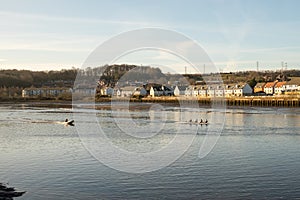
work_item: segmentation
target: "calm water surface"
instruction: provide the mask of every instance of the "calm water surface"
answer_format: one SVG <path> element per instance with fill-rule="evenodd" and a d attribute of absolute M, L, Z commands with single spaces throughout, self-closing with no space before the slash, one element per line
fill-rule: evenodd
<path fill-rule="evenodd" d="M 24 105 L 2 105 L 0 107 L 0 182 L 9 182 L 11 186 L 28 191 L 21 199 L 35 200 L 44 199 L 210 199 L 300 199 L 300 109 L 274 108 L 259 108 L 227 109 L 226 111 L 201 108 L 197 110 L 179 110 L 175 107 L 169 107 L 165 127 L 160 134 L 152 139 L 143 140 L 139 146 L 135 140 L 118 133 L 119 129 L 113 123 L 115 115 L 110 110 L 84 110 L 77 115 L 88 115 L 92 113 L 96 115 L 102 128 L 110 132 L 108 136 L 115 144 L 132 151 L 152 151 L 151 147 L 159 148 L 163 139 L 172 139 L 174 130 L 180 127 L 181 132 L 186 138 L 193 137 L 192 133 L 195 129 L 195 125 L 181 123 L 189 118 L 201 117 L 210 119 L 212 113 L 216 116 L 226 116 L 224 129 L 216 145 L 207 157 L 201 159 L 197 157 L 201 143 L 210 125 L 198 127 L 197 134 L 192 145 L 182 157 L 167 167 L 160 170 L 142 174 L 133 174 L 117 171 L 102 164 L 92 156 L 88 152 L 82 144 L 75 127 L 66 127 L 56 121 L 62 121 L 66 118 L 73 118 L 72 109 L 39 107 Z M 137 123 L 141 124 L 160 120 L 162 111 L 150 112 L 146 110 L 132 110 L 129 117 Z M 127 123 L 128 117 L 121 109 L 117 114 L 119 123 Z M 86 126 L 87 131 L 90 126 L 89 121 L 77 122 L 76 126 Z M 216 137 L 213 133 L 210 137 Z"/>

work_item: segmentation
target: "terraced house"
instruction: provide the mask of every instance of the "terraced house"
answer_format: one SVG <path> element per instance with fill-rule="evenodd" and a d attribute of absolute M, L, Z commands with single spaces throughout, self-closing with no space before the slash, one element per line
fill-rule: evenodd
<path fill-rule="evenodd" d="M 186 93 L 185 91 L 186 96 L 190 96 L 209 97 L 222 97 L 241 96 L 250 95 L 253 93 L 253 89 L 246 83 L 238 83 L 240 84 L 236 84 L 222 85 L 216 84 L 201 86 L 191 86 L 187 88 Z"/>

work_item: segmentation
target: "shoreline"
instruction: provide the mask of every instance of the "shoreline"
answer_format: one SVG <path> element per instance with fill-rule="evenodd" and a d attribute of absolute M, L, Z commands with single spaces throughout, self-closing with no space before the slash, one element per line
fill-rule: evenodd
<path fill-rule="evenodd" d="M 300 107 L 300 97 L 296 96 L 286 97 L 288 96 L 255 96 L 233 97 L 216 97 L 212 98 L 208 97 L 174 97 L 176 96 L 168 97 L 155 97 L 133 98 L 109 97 L 105 97 L 94 99 L 87 99 L 80 102 L 85 103 L 94 102 L 96 103 L 123 102 L 146 103 L 156 103 L 178 105 L 182 105 L 179 103 L 188 104 L 193 104 L 197 101 L 199 105 L 204 105 L 208 106 L 213 105 L 224 105 L 232 107 Z M 40 105 L 48 104 L 54 107 L 61 106 L 66 106 L 71 107 L 73 101 L 70 99 L 62 99 L 36 98 L 12 98 L 10 99 L 0 99 L 0 104 L 23 103 L 28 103 L 37 105 L 42 104 Z"/>

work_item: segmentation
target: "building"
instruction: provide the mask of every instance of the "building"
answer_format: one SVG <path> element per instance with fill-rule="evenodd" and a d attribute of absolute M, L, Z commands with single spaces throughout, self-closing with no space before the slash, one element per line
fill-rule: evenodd
<path fill-rule="evenodd" d="M 115 95 L 122 97 L 140 96 L 147 96 L 147 92 L 145 88 L 143 87 L 126 86 L 121 88 L 120 88 L 117 90 L 117 94 Z"/>
<path fill-rule="evenodd" d="M 264 85 L 265 87 L 266 83 L 257 83 L 254 88 L 254 93 L 263 93 L 264 91 Z"/>
<path fill-rule="evenodd" d="M 221 85 L 217 85 L 215 89 L 215 97 L 224 97 L 225 95 L 225 88 Z"/>
<path fill-rule="evenodd" d="M 150 96 L 152 97 L 163 96 L 164 94 L 164 92 L 162 86 L 151 86 L 150 91 Z"/>
<path fill-rule="evenodd" d="M 249 95 L 253 93 L 253 90 L 248 83 L 241 83 L 239 84 L 231 84 L 227 85 L 219 84 L 206 85 L 196 86 L 190 86 L 186 89 L 185 94 L 186 96 L 190 96 L 209 97 L 225 97 L 238 96 L 242 96 Z"/>
<path fill-rule="evenodd" d="M 170 87 L 166 86 L 162 86 L 162 89 L 164 93 L 163 95 L 166 96 L 174 96 L 174 90 Z"/>
<path fill-rule="evenodd" d="M 22 96 L 23 98 L 30 97 L 56 97 L 60 95 L 67 94 L 69 95 L 72 94 L 72 89 L 70 88 L 36 88 L 32 87 L 30 88 L 26 88 L 22 90 Z"/>
<path fill-rule="evenodd" d="M 196 96 L 195 97 L 199 95 L 199 88 L 197 86 L 193 86 L 195 87 L 192 87 L 192 96 Z"/>
<path fill-rule="evenodd" d="M 275 82 L 268 82 L 264 85 L 264 89 L 263 87 L 265 93 L 271 95 L 275 94 L 274 93 L 274 89 L 277 82 L 278 81 L 273 81 Z"/>
<path fill-rule="evenodd" d="M 224 93 L 225 97 L 229 97 L 234 96 L 234 88 L 233 90 L 234 86 L 232 85 L 226 85 L 224 91 Z"/>
<path fill-rule="evenodd" d="M 286 82 L 277 82 L 274 88 L 274 94 L 279 95 L 286 93 L 285 92 Z"/>
<path fill-rule="evenodd" d="M 249 84 L 245 83 L 239 83 L 241 84 L 236 84 L 233 89 L 234 96 L 242 96 L 249 95 L 253 93 L 253 90 Z"/>
<path fill-rule="evenodd" d="M 192 96 L 193 91 L 193 87 L 192 86 L 188 86 L 185 91 L 185 96 Z"/>
<path fill-rule="evenodd" d="M 207 91 L 207 96 L 210 97 L 214 97 L 215 95 L 215 87 L 213 86 L 208 86 Z"/>
<path fill-rule="evenodd" d="M 198 92 L 199 96 L 204 97 L 208 96 L 207 95 L 207 86 L 203 86 L 203 85 L 199 88 Z"/>
<path fill-rule="evenodd" d="M 299 90 L 300 82 L 300 77 L 292 77 L 291 80 L 286 82 L 285 85 L 285 92 L 294 92 Z"/>
<path fill-rule="evenodd" d="M 186 89 L 189 87 L 185 86 L 176 86 L 174 90 L 174 95 L 177 96 L 181 96 L 185 95 Z"/>
<path fill-rule="evenodd" d="M 78 87 L 77 87 L 73 89 L 73 93 L 77 94 L 75 95 L 91 96 L 96 94 L 96 89 L 95 87 L 87 86 L 80 86 Z"/>

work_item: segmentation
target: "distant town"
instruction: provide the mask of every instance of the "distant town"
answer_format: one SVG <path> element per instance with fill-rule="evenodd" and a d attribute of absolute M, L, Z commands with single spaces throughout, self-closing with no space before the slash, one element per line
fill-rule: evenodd
<path fill-rule="evenodd" d="M 0 75 L 0 100 L 5 101 L 13 99 L 38 99 L 61 100 L 71 100 L 74 93 L 88 96 L 93 95 L 97 99 L 114 97 L 139 98 L 154 98 L 170 96 L 185 98 L 191 97 L 208 98 L 213 98 L 224 97 L 228 98 L 241 97 L 263 97 L 267 96 L 278 97 L 291 97 L 300 99 L 300 70 L 258 71 L 235 72 L 216 74 L 177 74 L 163 73 L 159 68 L 155 68 L 148 66 L 123 65 L 108 65 L 96 68 L 78 69 L 55 71 L 47 71 L 47 72 L 23 70 L 1 70 Z M 76 77 L 84 78 L 84 83 L 74 84 Z"/>

